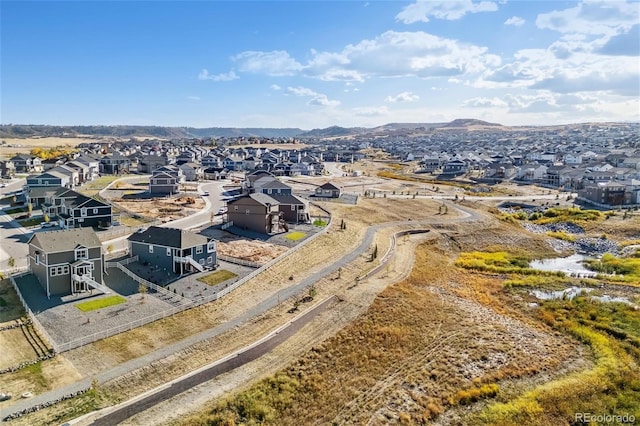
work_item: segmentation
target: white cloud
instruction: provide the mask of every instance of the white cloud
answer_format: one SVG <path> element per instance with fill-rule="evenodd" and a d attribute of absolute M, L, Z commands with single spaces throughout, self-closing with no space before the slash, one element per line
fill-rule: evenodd
<path fill-rule="evenodd" d="M 233 70 L 227 73 L 223 73 L 214 75 L 210 74 L 207 69 L 202 69 L 198 75 L 198 80 L 210 80 L 218 82 L 225 81 L 230 81 L 238 79 L 239 77 Z"/>
<path fill-rule="evenodd" d="M 470 0 L 455 0 L 435 1 L 417 0 L 416 3 L 407 6 L 396 16 L 396 20 L 408 24 L 419 22 L 429 22 L 429 18 L 432 17 L 437 19 L 456 20 L 461 18 L 468 13 L 489 12 L 497 11 L 498 7 L 496 3 L 492 1 L 487 1 L 473 2 Z"/>
<path fill-rule="evenodd" d="M 536 20 L 536 25 L 542 29 L 548 29 L 564 33 L 570 33 L 613 36 L 620 33 L 627 32 L 633 25 L 637 24 L 640 17 L 640 9 L 637 3 L 628 3 L 621 1 L 584 1 L 571 8 L 539 14 Z"/>
<path fill-rule="evenodd" d="M 269 52 L 255 51 L 245 51 L 231 58 L 238 64 L 238 70 L 242 72 L 257 73 L 261 73 L 273 76 L 287 76 L 294 75 L 302 69 L 302 65 L 294 59 L 285 51 L 273 51 Z"/>
<path fill-rule="evenodd" d="M 402 32 L 388 31 L 372 39 L 366 39 L 354 44 L 347 45 L 340 52 L 324 52 L 310 51 L 310 58 L 306 64 L 302 64 L 283 51 L 263 52 L 242 52 L 234 57 L 240 72 L 260 73 L 273 76 L 300 75 L 326 81 L 362 82 L 374 77 L 394 77 L 413 76 L 422 78 L 476 74 L 500 65 L 501 57 L 488 53 L 488 48 L 441 37 L 420 31 L 414 32 Z"/>
<path fill-rule="evenodd" d="M 355 116 L 372 117 L 376 117 L 385 116 L 389 114 L 389 109 L 385 106 L 381 106 L 379 107 L 367 107 L 353 108 L 353 112 Z"/>
<path fill-rule="evenodd" d="M 464 107 L 506 107 L 507 103 L 501 99 L 496 97 L 490 98 L 479 97 L 475 97 L 464 101 L 463 104 Z"/>
<path fill-rule="evenodd" d="M 333 107 L 340 105 L 340 101 L 336 100 L 329 100 L 327 96 L 323 94 L 316 92 L 311 89 L 304 87 L 301 86 L 297 87 L 287 87 L 286 92 L 295 96 L 303 97 L 307 97 L 312 98 L 308 101 L 308 105 L 320 106 Z"/>
<path fill-rule="evenodd" d="M 342 69 L 353 71 L 367 77 L 389 77 L 414 76 L 422 78 L 444 76 L 452 76 L 483 71 L 489 66 L 499 65 L 501 60 L 498 56 L 489 54 L 487 48 L 460 42 L 419 31 L 415 32 L 403 32 L 387 31 L 374 39 L 364 40 L 354 45 L 347 45 L 338 56 L 347 60 Z M 320 69 L 314 71 L 324 71 Z"/>
<path fill-rule="evenodd" d="M 280 86 L 276 84 L 272 84 L 270 87 L 272 90 L 277 91 L 281 90 L 281 87 Z"/>
<path fill-rule="evenodd" d="M 187 96 L 187 99 L 192 100 L 196 100 L 196 101 L 201 99 L 200 97 L 196 96 Z"/>
<path fill-rule="evenodd" d="M 640 96 L 640 69 L 637 58 L 633 56 L 615 56 L 600 54 L 606 38 L 598 38 L 590 42 L 574 37 L 564 37 L 550 45 L 547 49 L 524 49 L 517 52 L 511 61 L 498 68 L 484 72 L 481 78 L 469 83 L 474 88 L 520 88 L 543 89 L 558 93 L 570 93 L 603 91 L 624 96 Z"/>
<path fill-rule="evenodd" d="M 385 100 L 387 102 L 393 102 L 391 103 L 400 102 L 413 102 L 419 100 L 420 98 L 419 96 L 414 94 L 411 92 L 403 92 L 399 94 L 394 96 L 387 96 Z"/>
<path fill-rule="evenodd" d="M 504 23 L 504 25 L 519 26 L 520 26 L 524 25 L 526 21 L 522 18 L 515 16 L 512 17 L 507 19 Z"/>

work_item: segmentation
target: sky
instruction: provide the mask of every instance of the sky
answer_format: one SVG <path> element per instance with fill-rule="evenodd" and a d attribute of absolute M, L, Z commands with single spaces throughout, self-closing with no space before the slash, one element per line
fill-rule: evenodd
<path fill-rule="evenodd" d="M 146 125 L 204 127 L 292 127 L 307 130 L 335 125 L 372 127 L 390 123 L 436 123 L 461 118 L 474 118 L 509 125 L 547 125 L 593 121 L 640 121 L 640 3 L 633 1 L 531 1 L 513 0 L 387 1 L 41 1 L 1 1 L 0 6 L 0 123 L 7 124 L 92 125 Z"/>

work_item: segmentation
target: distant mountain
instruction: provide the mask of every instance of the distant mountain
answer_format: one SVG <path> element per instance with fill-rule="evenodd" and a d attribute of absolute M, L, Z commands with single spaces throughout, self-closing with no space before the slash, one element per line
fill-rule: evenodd
<path fill-rule="evenodd" d="M 193 128 L 187 127 L 189 128 L 184 128 L 187 134 L 192 137 L 206 138 L 209 137 L 251 137 L 282 138 L 297 137 L 304 133 L 304 130 L 297 128 Z"/>
<path fill-rule="evenodd" d="M 293 128 L 201 128 L 179 127 L 143 126 L 60 126 L 38 125 L 14 125 L 0 125 L 0 137 L 14 138 L 33 137 L 116 137 L 120 138 L 137 137 L 143 137 L 167 139 L 220 137 L 265 137 L 269 138 L 288 137 L 295 137 L 305 132 L 301 129 Z"/>
<path fill-rule="evenodd" d="M 430 131 L 437 129 L 457 129 L 502 127 L 502 125 L 475 119 L 457 119 L 447 123 L 390 123 L 372 128 L 358 127 L 347 128 L 335 126 L 307 131 L 297 128 L 226 128 L 220 127 L 204 128 L 182 127 L 140 126 L 60 126 L 38 125 L 0 125 L 0 137 L 14 138 L 33 137 L 115 137 L 119 138 L 140 137 L 167 139 L 196 138 L 225 137 L 231 138 L 240 137 L 288 138 L 295 137 L 334 138 L 363 135 L 384 134 L 402 135 Z"/>
<path fill-rule="evenodd" d="M 365 133 L 370 129 L 358 127 L 351 128 L 347 128 L 336 126 L 332 126 L 327 128 L 321 129 L 315 129 L 303 133 L 299 136 L 306 137 L 332 137 L 345 136 L 356 135 Z"/>
<path fill-rule="evenodd" d="M 440 127 L 449 128 L 458 128 L 478 126 L 487 127 L 502 127 L 502 124 L 492 123 L 476 119 L 456 119 Z"/>

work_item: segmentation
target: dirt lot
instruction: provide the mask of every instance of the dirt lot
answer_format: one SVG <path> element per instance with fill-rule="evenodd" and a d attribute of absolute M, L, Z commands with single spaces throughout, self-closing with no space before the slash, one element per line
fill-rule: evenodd
<path fill-rule="evenodd" d="M 261 264 L 263 264 L 277 257 L 288 250 L 289 248 L 284 246 L 280 246 L 259 241 L 253 240 L 233 240 L 235 241 L 223 242 L 217 242 L 217 248 L 219 254 L 242 259 Z"/>

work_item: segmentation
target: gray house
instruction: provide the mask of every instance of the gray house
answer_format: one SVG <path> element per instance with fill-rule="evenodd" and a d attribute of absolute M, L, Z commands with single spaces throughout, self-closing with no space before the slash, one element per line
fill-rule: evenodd
<path fill-rule="evenodd" d="M 342 192 L 341 188 L 329 182 L 319 186 L 315 190 L 315 197 L 334 198 L 338 198 L 341 196 Z"/>
<path fill-rule="evenodd" d="M 181 275 L 188 272 L 202 271 L 206 268 L 216 268 L 218 263 L 215 240 L 199 234 L 184 230 L 173 228 L 166 228 L 153 226 L 137 232 L 128 237 L 130 256 L 138 256 L 138 263 L 149 264 L 161 270 Z"/>
<path fill-rule="evenodd" d="M 104 258 L 101 243 L 93 229 L 83 228 L 77 229 L 34 233 L 28 242 L 29 247 L 28 260 L 29 270 L 34 274 L 49 298 L 53 295 L 61 296 L 83 292 L 93 289 L 98 289 L 104 292 L 109 292 L 103 284 Z"/>
<path fill-rule="evenodd" d="M 288 229 L 282 217 L 279 207 L 279 202 L 269 195 L 261 193 L 253 193 L 228 202 L 228 209 L 227 214 L 228 220 L 241 229 L 245 229 L 264 234 L 274 234 L 280 232 L 281 228 L 285 230 Z"/>

